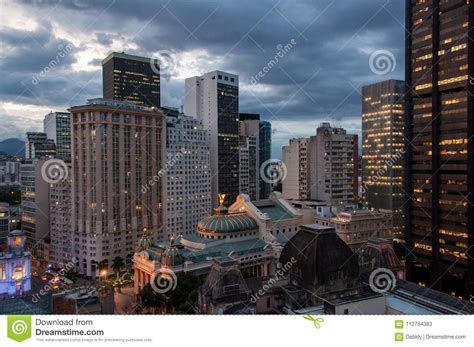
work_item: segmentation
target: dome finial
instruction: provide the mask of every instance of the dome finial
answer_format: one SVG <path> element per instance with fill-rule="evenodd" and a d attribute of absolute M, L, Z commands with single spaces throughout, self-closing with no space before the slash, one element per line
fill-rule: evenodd
<path fill-rule="evenodd" d="M 219 199 L 219 206 L 215 209 L 214 210 L 216 214 L 227 214 L 228 210 L 226 206 L 225 208 L 224 202 L 226 197 L 226 194 L 219 193 L 218 195 Z"/>
<path fill-rule="evenodd" d="M 220 193 L 218 194 L 219 200 L 220 207 L 221 206 L 223 206 L 226 196 L 226 194 Z"/>

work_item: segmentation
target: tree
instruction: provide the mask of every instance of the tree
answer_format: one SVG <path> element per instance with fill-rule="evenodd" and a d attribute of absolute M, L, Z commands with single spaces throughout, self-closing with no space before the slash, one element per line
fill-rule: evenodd
<path fill-rule="evenodd" d="M 13 190 L 0 193 L 0 201 L 6 202 L 10 205 L 17 205 L 21 203 L 21 191 L 16 189 Z"/>
<path fill-rule="evenodd" d="M 112 260 L 112 266 L 111 266 L 116 275 L 117 279 L 119 275 L 119 274 L 125 266 L 124 259 L 118 256 Z"/>
<path fill-rule="evenodd" d="M 142 290 L 140 296 L 142 306 L 145 307 L 152 308 L 154 311 L 162 306 L 164 299 L 162 294 L 155 291 L 153 289 L 150 284 L 147 284 Z"/>
<path fill-rule="evenodd" d="M 170 297 L 171 304 L 173 308 L 173 313 L 188 314 L 193 313 L 192 306 L 196 304 L 198 297 L 198 290 L 202 283 L 202 279 L 196 276 L 187 273 L 182 272 L 177 274 L 177 284 L 176 289 L 166 294 Z"/>
<path fill-rule="evenodd" d="M 108 266 L 108 262 L 107 260 L 95 261 L 97 260 L 92 260 L 92 262 L 91 262 L 94 267 L 95 272 L 96 271 L 99 270 L 99 277 L 102 270 L 107 270 Z"/>

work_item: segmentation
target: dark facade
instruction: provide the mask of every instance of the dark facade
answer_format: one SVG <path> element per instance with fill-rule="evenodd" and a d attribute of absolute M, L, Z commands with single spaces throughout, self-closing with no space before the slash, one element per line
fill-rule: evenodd
<path fill-rule="evenodd" d="M 239 113 L 239 119 L 240 121 L 251 120 L 260 120 L 260 116 L 259 114 L 251 113 Z"/>
<path fill-rule="evenodd" d="M 259 131 L 259 150 L 260 166 L 271 159 L 271 147 L 272 143 L 271 139 L 272 135 L 271 123 L 267 121 L 261 121 Z M 268 199 L 271 192 L 271 188 L 270 183 L 265 182 L 262 178 L 260 174 L 258 174 L 260 182 L 259 187 L 260 191 L 259 195 L 260 199 Z"/>
<path fill-rule="evenodd" d="M 27 132 L 27 142 L 25 146 L 25 155 L 26 159 L 53 158 L 56 154 L 56 146 L 53 139 L 47 139 L 47 134 L 42 132 Z"/>
<path fill-rule="evenodd" d="M 255 195 L 250 194 L 252 200 L 257 200 L 268 199 L 271 192 L 271 185 L 264 180 L 260 175 L 261 167 L 264 163 L 267 167 L 271 164 L 269 162 L 271 158 L 271 136 L 272 138 L 271 122 L 260 120 L 260 114 L 254 113 L 239 113 L 239 120 L 244 123 L 241 123 L 241 127 L 246 121 L 256 121 L 256 130 L 251 130 L 254 132 L 259 134 L 255 134 L 256 140 L 255 146 L 256 148 L 255 153 L 249 153 L 249 180 L 250 182 L 253 176 L 259 183 L 255 182 L 254 185 L 258 192 L 255 192 Z M 264 170 L 267 172 L 268 168 Z M 255 163 L 257 165 L 251 165 Z"/>
<path fill-rule="evenodd" d="M 111 99 L 127 101 L 140 105 L 152 107 L 160 107 L 160 78 L 159 67 L 149 58 L 142 57 L 119 53 L 114 52 L 102 61 L 103 71 L 103 97 L 107 99 Z"/>
<path fill-rule="evenodd" d="M 393 218 L 394 236 L 398 238 L 402 237 L 404 220 L 402 210 L 404 199 L 403 186 L 404 120 L 405 113 L 404 108 L 406 89 L 405 81 L 389 80 L 363 87 L 362 92 L 363 96 L 362 111 L 362 173 L 363 203 L 365 208 L 390 211 Z"/>
<path fill-rule="evenodd" d="M 407 21 L 406 50 L 406 80 L 410 88 L 406 105 L 407 115 L 405 125 L 406 149 L 406 166 L 405 189 L 407 194 L 405 235 L 406 245 L 409 250 L 407 261 L 407 279 L 450 293 L 466 297 L 474 292 L 474 194 L 474 84 L 471 79 L 474 75 L 474 41 L 467 36 L 474 26 L 474 6 L 472 1 L 464 0 L 406 0 Z"/>
<path fill-rule="evenodd" d="M 238 102 L 239 92 L 238 87 L 227 84 L 217 83 L 218 103 L 217 107 L 218 121 L 218 172 L 219 192 L 226 195 L 226 201 L 229 205 L 234 202 L 239 193 L 239 121 Z"/>

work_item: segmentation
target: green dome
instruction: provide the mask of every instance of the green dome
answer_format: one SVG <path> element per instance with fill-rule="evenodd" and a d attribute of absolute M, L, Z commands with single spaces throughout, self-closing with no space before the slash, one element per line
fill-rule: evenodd
<path fill-rule="evenodd" d="M 246 214 L 224 214 L 220 215 L 218 214 L 205 218 L 198 223 L 198 232 L 221 233 L 234 233 L 251 230 L 257 229 L 258 225 L 256 221 L 251 217 Z"/>

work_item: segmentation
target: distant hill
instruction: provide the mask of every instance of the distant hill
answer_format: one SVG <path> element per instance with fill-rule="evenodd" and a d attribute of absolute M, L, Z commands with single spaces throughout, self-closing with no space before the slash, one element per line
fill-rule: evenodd
<path fill-rule="evenodd" d="M 2 141 L 0 141 L 0 152 L 4 152 L 5 153 L 14 156 L 24 157 L 25 153 L 24 150 L 25 142 L 19 139 L 14 138 L 10 138 Z"/>

